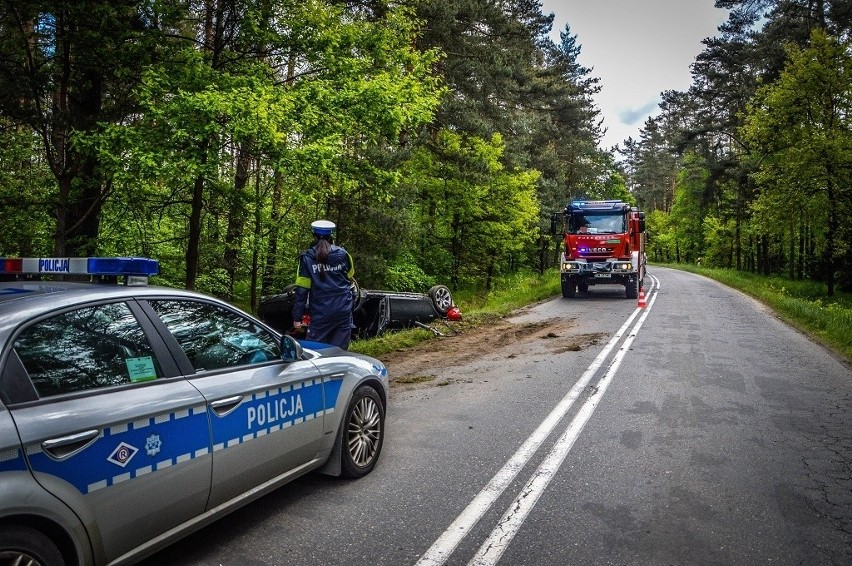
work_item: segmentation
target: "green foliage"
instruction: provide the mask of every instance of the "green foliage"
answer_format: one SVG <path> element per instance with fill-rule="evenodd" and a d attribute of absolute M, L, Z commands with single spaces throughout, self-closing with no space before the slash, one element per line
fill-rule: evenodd
<path fill-rule="evenodd" d="M 789 217 L 791 204 L 800 210 L 815 229 L 815 251 L 821 255 L 828 270 L 826 279 L 832 292 L 835 270 L 846 271 L 852 266 L 846 262 L 852 230 L 847 220 L 852 212 L 852 173 L 847 165 L 852 161 L 852 56 L 850 50 L 852 43 L 839 41 L 815 29 L 811 36 L 811 46 L 804 50 L 793 46 L 789 50 L 789 62 L 776 81 L 759 89 L 750 107 L 743 130 L 745 138 L 761 152 L 762 160 L 754 175 L 760 193 L 754 204 L 755 219 L 764 233 L 784 235 L 790 226 L 783 220 Z"/>
<path fill-rule="evenodd" d="M 0 235 L 0 256 L 36 256 L 43 250 L 52 249 L 52 238 L 55 225 L 51 218 L 51 202 L 54 191 L 52 173 L 43 161 L 31 158 L 38 148 L 38 141 L 30 132 L 4 126 L 4 121 L 0 117 L 0 208 L 5 226 Z"/>
<path fill-rule="evenodd" d="M 675 241 L 677 261 L 694 262 L 703 254 L 704 240 L 704 228 L 703 223 L 704 215 L 702 195 L 705 189 L 708 173 L 704 162 L 700 157 L 690 154 L 685 157 L 677 178 L 674 196 L 674 200 L 669 217 Z"/>
<path fill-rule="evenodd" d="M 388 288 L 396 291 L 411 292 L 424 292 L 437 283 L 436 277 L 426 274 L 418 264 L 417 259 L 410 253 L 404 253 L 392 264 L 388 266 L 385 278 L 385 282 Z"/>
<path fill-rule="evenodd" d="M 507 267 L 513 259 L 522 256 L 525 247 L 534 243 L 538 235 L 539 211 L 535 189 L 538 173 L 534 171 L 506 171 L 500 161 L 504 148 L 501 136 L 495 135 L 489 140 L 457 134 L 448 130 L 442 130 L 433 148 L 418 151 L 410 163 L 405 176 L 409 191 L 417 197 L 421 231 L 419 245 L 434 273 L 442 271 L 448 274 L 453 287 L 457 288 L 462 280 L 483 278 L 489 281 Z M 449 250 L 448 256 L 432 250 Z"/>
<path fill-rule="evenodd" d="M 482 282 L 454 293 L 454 300 L 461 308 L 466 319 L 487 320 L 504 316 L 518 308 L 556 296 L 561 292 L 559 269 L 551 269 L 542 274 L 522 271 L 497 278 L 491 289 L 486 289 Z"/>
<path fill-rule="evenodd" d="M 660 262 L 670 262 L 675 260 L 676 254 L 676 239 L 673 231 L 671 227 L 671 220 L 668 214 L 660 210 L 653 210 L 646 214 L 646 227 L 647 241 L 646 254 L 651 261 Z"/>
<path fill-rule="evenodd" d="M 649 248 L 657 257 L 684 262 L 704 262 L 768 275 L 782 273 L 794 279 L 810 278 L 827 283 L 829 294 L 837 281 L 842 289 L 852 289 L 852 226 L 846 221 L 852 212 L 852 172 L 847 165 L 852 160 L 849 117 L 852 97 L 849 32 L 852 27 L 848 9 L 837 9 L 838 2 L 817 2 L 806 11 L 786 0 L 726 0 L 717 6 L 733 8 L 718 37 L 709 38 L 693 66 L 693 83 L 687 92 L 665 91 L 658 115 L 646 122 L 639 141 L 626 140 L 623 152 L 628 183 L 643 210 L 670 213 L 671 223 L 657 228 Z"/>
<path fill-rule="evenodd" d="M 224 269 L 219 268 L 206 271 L 198 276 L 197 289 L 200 292 L 216 296 L 228 296 L 228 291 L 229 279 L 228 274 Z"/>
<path fill-rule="evenodd" d="M 735 232 L 735 224 L 733 220 L 724 221 L 714 216 L 705 216 L 703 222 L 703 230 L 705 245 L 701 258 L 701 265 L 709 267 L 731 267 L 734 250 Z"/>
<path fill-rule="evenodd" d="M 154 256 L 162 263 L 159 284 L 194 287 L 252 307 L 260 294 L 275 292 L 292 280 L 295 254 L 310 243 L 308 224 L 320 216 L 338 223 L 338 240 L 354 254 L 358 280 L 365 284 L 422 290 L 431 283 L 500 285 L 501 277 L 532 266 L 544 268 L 538 243 L 551 203 L 560 205 L 583 188 L 618 197 L 630 197 L 612 155 L 597 148 L 601 123 L 591 98 L 601 86 L 579 62 L 580 44 L 567 26 L 556 45 L 550 37 L 552 19 L 535 3 L 500 4 L 485 0 L 356 3 L 331 0 L 244 0 L 220 3 L 103 3 L 96 5 L 48 1 L 19 3 L 0 13 L 0 204 L 12 227 L 0 237 L 0 248 L 11 254 L 87 253 Z M 67 46 L 69 57 L 52 47 Z"/>

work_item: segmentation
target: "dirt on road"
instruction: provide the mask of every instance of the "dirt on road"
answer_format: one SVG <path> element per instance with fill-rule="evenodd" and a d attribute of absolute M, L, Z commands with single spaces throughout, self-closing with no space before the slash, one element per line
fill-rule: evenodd
<path fill-rule="evenodd" d="M 442 376 L 442 370 L 484 358 L 494 360 L 515 358 L 528 355 L 543 355 L 583 350 L 600 342 L 604 335 L 599 333 L 579 333 L 576 319 L 557 317 L 535 322 L 515 322 L 510 319 L 502 319 L 473 328 L 433 326 L 444 335 L 436 336 L 411 348 L 383 355 L 382 360 L 388 368 L 392 386 L 444 385 L 448 382 Z"/>

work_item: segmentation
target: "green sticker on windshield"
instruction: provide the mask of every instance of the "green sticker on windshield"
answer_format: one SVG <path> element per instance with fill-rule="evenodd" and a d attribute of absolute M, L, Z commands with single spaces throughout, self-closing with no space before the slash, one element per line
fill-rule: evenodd
<path fill-rule="evenodd" d="M 145 357 L 129 358 L 125 360 L 129 376 L 132 383 L 147 381 L 156 379 L 156 372 L 153 361 L 152 356 L 143 356 Z"/>
<path fill-rule="evenodd" d="M 605 243 L 617 244 L 621 242 L 621 240 L 619 239 L 609 239 L 605 241 L 607 242 Z"/>

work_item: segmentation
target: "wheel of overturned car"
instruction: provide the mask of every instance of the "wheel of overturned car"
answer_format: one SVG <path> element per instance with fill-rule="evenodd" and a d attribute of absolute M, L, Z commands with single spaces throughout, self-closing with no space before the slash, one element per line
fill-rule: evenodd
<path fill-rule="evenodd" d="M 352 311 L 357 310 L 361 305 L 362 299 L 362 295 L 360 287 L 356 280 L 354 278 L 350 280 L 350 288 L 353 296 L 353 300 Z"/>
<path fill-rule="evenodd" d="M 341 471 L 343 476 L 351 478 L 359 478 L 369 473 L 375 466 L 380 454 L 383 442 L 385 414 L 384 409 L 378 394 L 372 387 L 363 386 L 356 390 L 345 414 L 341 460 Z"/>
<path fill-rule="evenodd" d="M 453 305 L 453 302 L 450 290 L 445 285 L 435 285 L 429 289 L 428 294 L 432 302 L 435 309 L 441 316 L 445 316 Z"/>
<path fill-rule="evenodd" d="M 385 331 L 390 323 L 390 312 L 389 297 L 382 297 L 379 301 L 376 312 L 374 335 L 379 336 Z"/>
<path fill-rule="evenodd" d="M 45 535 L 41 532 L 32 528 L 19 526 L 4 526 L 0 532 L 0 564 L 20 564 L 24 565 L 37 564 L 44 566 L 60 566 L 65 563 L 62 554 L 54 543 Z"/>

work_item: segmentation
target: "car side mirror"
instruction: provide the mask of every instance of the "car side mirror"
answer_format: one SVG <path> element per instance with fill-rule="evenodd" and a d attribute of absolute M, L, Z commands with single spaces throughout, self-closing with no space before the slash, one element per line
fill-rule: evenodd
<path fill-rule="evenodd" d="M 302 359 L 304 351 L 301 345 L 291 335 L 284 334 L 281 339 L 280 348 L 282 361 L 293 362 Z"/>

